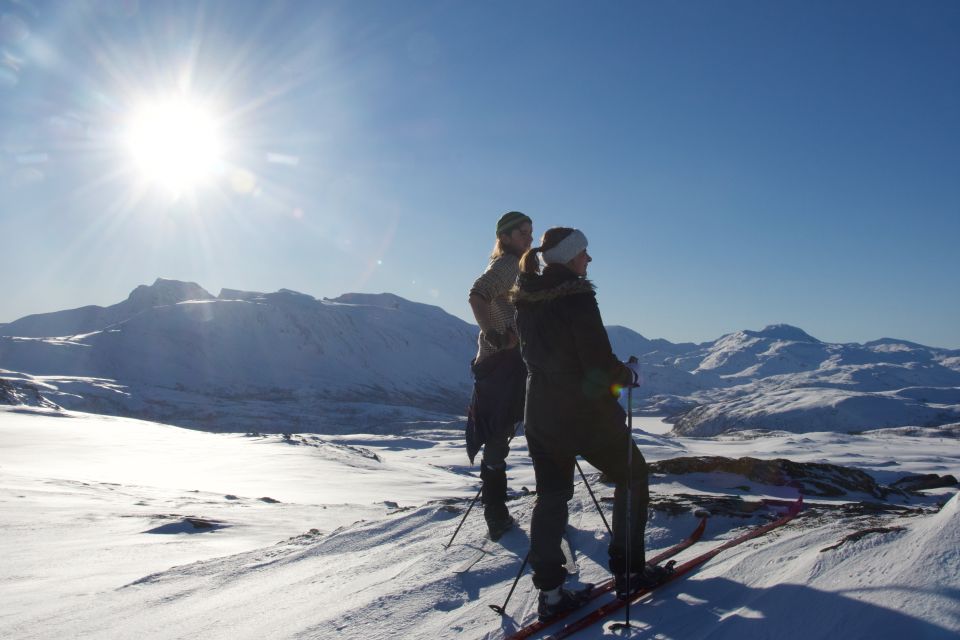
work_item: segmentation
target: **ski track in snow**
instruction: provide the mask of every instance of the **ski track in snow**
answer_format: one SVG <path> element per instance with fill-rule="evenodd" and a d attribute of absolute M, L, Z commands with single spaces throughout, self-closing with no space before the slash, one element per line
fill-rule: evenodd
<path fill-rule="evenodd" d="M 487 605 L 502 604 L 527 548 L 533 496 L 520 494 L 509 506 L 521 525 L 496 543 L 470 571 L 459 576 L 452 570 L 481 544 L 486 529 L 478 506 L 449 550 L 443 550 L 476 489 L 459 440 L 426 436 L 300 436 L 304 443 L 293 446 L 279 436 L 252 437 L 194 432 L 137 420 L 0 408 L 0 543 L 7 552 L 0 574 L 0 636 L 5 638 L 116 637 L 178 638 L 498 638 L 535 617 L 536 594 L 526 572 L 501 619 Z M 633 637 L 806 640 L 813 637 L 876 638 L 953 638 L 960 632 L 960 504 L 955 490 L 944 489 L 912 502 L 927 509 L 924 514 L 844 517 L 825 507 L 845 500 L 808 500 L 808 510 L 789 525 L 721 554 L 684 580 L 668 586 L 632 609 Z M 731 436 L 713 440 L 670 438 L 637 430 L 637 440 L 648 461 L 685 455 L 784 457 L 794 460 L 854 464 L 886 482 L 909 473 L 960 473 L 960 455 L 953 440 L 885 433 L 854 435 L 828 433 Z M 569 532 L 580 566 L 579 582 L 605 580 L 607 534 L 578 476 Z M 791 498 L 789 487 L 766 487 L 729 474 L 651 477 L 651 492 L 657 500 L 677 493 Z M 651 512 L 646 541 L 651 554 L 684 538 L 697 522 L 693 513 Z M 702 541 L 676 558 L 681 562 L 774 515 L 770 509 L 745 517 L 714 516 Z M 522 437 L 512 444 L 509 476 L 512 489 L 535 486 Z M 583 468 L 599 497 L 613 494 L 588 464 Z M 614 634 L 607 622 L 577 636 L 587 638 Z M 222 527 L 192 529 L 193 520 Z M 169 524 L 174 534 L 149 533 Z M 858 537 L 850 535 L 873 527 L 879 530 Z"/>

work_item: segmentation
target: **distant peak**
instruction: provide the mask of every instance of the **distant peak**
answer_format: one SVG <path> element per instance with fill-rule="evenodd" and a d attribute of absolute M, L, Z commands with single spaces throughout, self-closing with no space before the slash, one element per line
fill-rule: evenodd
<path fill-rule="evenodd" d="M 765 327 L 759 331 L 748 331 L 743 332 L 748 336 L 792 341 L 799 342 L 812 342 L 816 343 L 820 341 L 799 328 L 788 324 L 773 324 Z"/>
<path fill-rule="evenodd" d="M 309 298 L 310 300 L 314 300 L 313 296 L 297 291 L 284 288 L 281 288 L 275 293 L 289 296 L 298 297 Z"/>
<path fill-rule="evenodd" d="M 264 292 L 246 291 L 226 288 L 222 288 L 218 296 L 218 299 L 225 300 L 250 300 L 264 297 Z"/>
<path fill-rule="evenodd" d="M 140 285 L 133 290 L 128 297 L 127 301 L 138 306 L 158 306 L 174 304 L 190 300 L 207 300 L 215 298 L 197 283 L 161 278 L 157 278 L 152 285 Z"/>
<path fill-rule="evenodd" d="M 401 297 L 391 293 L 370 294 L 362 293 L 346 293 L 334 298 L 328 300 L 337 303 L 373 306 L 387 308 L 398 308 L 403 305 L 413 304 L 411 302 Z"/>
<path fill-rule="evenodd" d="M 635 336 L 640 339 L 646 341 L 650 341 L 650 340 L 638 332 L 634 330 L 624 326 L 620 325 L 608 325 L 606 328 L 608 333 L 615 333 Z"/>
<path fill-rule="evenodd" d="M 886 337 L 865 343 L 865 347 L 877 349 L 896 350 L 902 350 L 907 349 L 911 350 L 922 349 L 931 349 L 928 346 L 905 340 Z"/>
<path fill-rule="evenodd" d="M 409 313 L 428 316 L 440 315 L 445 316 L 451 315 L 440 307 L 426 303 L 413 301 L 391 293 L 368 294 L 364 293 L 346 293 L 334 298 L 323 298 L 326 302 L 395 310 L 401 310 L 405 313 Z"/>
<path fill-rule="evenodd" d="M 282 288 L 275 292 L 264 295 L 261 299 L 270 303 L 283 306 L 291 306 L 299 308 L 304 308 L 309 307 L 317 303 L 316 298 L 307 294 L 288 289 Z"/>

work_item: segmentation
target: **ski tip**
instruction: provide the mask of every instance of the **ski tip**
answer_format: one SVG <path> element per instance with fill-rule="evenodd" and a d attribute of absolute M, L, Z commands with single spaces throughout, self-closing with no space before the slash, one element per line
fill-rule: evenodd
<path fill-rule="evenodd" d="M 790 514 L 795 515 L 802 510 L 804 506 L 802 493 L 797 499 L 795 503 L 790 507 Z"/>
<path fill-rule="evenodd" d="M 706 527 L 707 522 L 709 518 L 709 515 L 705 516 L 702 516 L 699 522 L 697 527 L 691 536 L 695 540 L 699 540 L 703 533 Z"/>
<path fill-rule="evenodd" d="M 796 515 L 805 507 L 802 494 L 797 497 L 797 499 L 792 501 L 780 499 L 763 499 L 762 502 L 769 506 L 786 507 L 788 515 Z"/>
<path fill-rule="evenodd" d="M 798 515 L 804 508 L 803 496 L 801 494 L 795 501 L 787 503 L 784 500 L 777 503 L 769 503 L 780 507 L 787 506 L 786 512 L 781 516 L 782 518 L 791 519 Z"/>

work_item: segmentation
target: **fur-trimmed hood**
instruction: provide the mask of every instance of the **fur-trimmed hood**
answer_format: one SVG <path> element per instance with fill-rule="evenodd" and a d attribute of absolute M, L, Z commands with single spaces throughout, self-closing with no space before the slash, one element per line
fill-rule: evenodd
<path fill-rule="evenodd" d="M 545 269 L 543 274 L 520 274 L 517 284 L 510 291 L 510 299 L 516 306 L 533 305 L 572 295 L 588 293 L 593 294 L 596 288 L 590 280 L 580 277 L 565 267 L 558 265 L 548 265 Z"/>

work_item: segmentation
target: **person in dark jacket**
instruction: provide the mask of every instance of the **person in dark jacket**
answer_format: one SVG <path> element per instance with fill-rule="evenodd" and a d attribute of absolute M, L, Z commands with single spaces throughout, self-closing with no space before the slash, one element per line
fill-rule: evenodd
<path fill-rule="evenodd" d="M 526 372 L 519 350 L 514 307 L 508 297 L 519 272 L 519 258 L 532 245 L 532 220 L 526 215 L 515 210 L 502 215 L 496 226 L 497 240 L 487 268 L 476 280 L 470 290 L 469 301 L 480 330 L 477 353 L 471 365 L 474 383 L 466 430 L 467 452 L 472 463 L 482 446 L 483 452 L 480 468 L 482 501 L 490 539 L 497 540 L 515 523 L 506 506 L 506 458 L 509 452 L 509 443 L 517 423 L 523 419 Z"/>
<path fill-rule="evenodd" d="M 634 384 L 638 378 L 633 368 L 619 361 L 614 355 L 599 311 L 592 283 L 584 277 L 591 258 L 587 251 L 587 239 L 579 229 L 552 228 L 544 234 L 540 247 L 528 251 L 521 259 L 519 280 L 513 292 L 522 355 L 528 370 L 524 424 L 536 479 L 537 497 L 532 516 L 530 558 L 535 586 L 540 589 L 538 610 L 542 620 L 579 605 L 590 590 L 572 591 L 562 587 L 566 576 L 561 541 L 568 517 L 567 503 L 573 496 L 575 458 L 579 455 L 616 482 L 612 539 L 608 547 L 610 571 L 615 575 L 617 592 L 620 597 L 663 578 L 656 567 L 645 566 L 644 533 L 648 503 L 647 465 L 625 425 L 626 413 L 617 400 L 621 387 Z M 631 484 L 630 568 L 626 566 L 626 524 L 628 476 Z M 633 448 L 630 474 L 627 467 L 628 446 Z M 547 265 L 540 274 L 539 255 Z"/>

